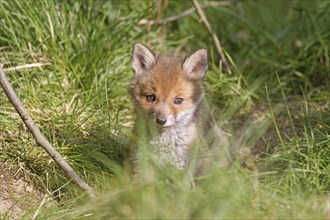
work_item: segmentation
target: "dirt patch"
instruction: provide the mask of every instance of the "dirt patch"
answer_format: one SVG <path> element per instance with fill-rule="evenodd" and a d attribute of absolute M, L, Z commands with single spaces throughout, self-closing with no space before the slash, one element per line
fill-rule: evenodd
<path fill-rule="evenodd" d="M 13 167 L 9 167 L 5 162 L 0 162 L 0 219 L 20 219 L 29 210 L 39 205 L 44 195 L 34 187 L 32 183 L 30 183 L 17 175 L 17 170 Z"/>

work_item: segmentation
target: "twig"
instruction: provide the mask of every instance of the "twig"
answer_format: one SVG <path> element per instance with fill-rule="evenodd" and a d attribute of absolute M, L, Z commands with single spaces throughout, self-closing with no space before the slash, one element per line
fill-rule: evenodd
<path fill-rule="evenodd" d="M 146 24 L 150 25 L 161 24 L 166 24 L 166 23 L 175 21 L 187 16 L 195 12 L 195 7 L 192 7 L 177 15 L 172 16 L 162 19 L 153 20 L 143 19 L 138 22 L 138 24 Z M 213 7 L 227 7 L 232 5 L 235 1 L 223 1 L 219 2 L 215 1 L 210 1 L 212 2 L 207 2 L 203 4 L 199 5 L 202 7 L 200 8 Z"/>
<path fill-rule="evenodd" d="M 162 0 L 158 0 L 157 5 L 157 24 L 159 22 L 161 18 L 162 8 Z"/>
<path fill-rule="evenodd" d="M 212 29 L 210 23 L 209 23 L 201 6 L 197 0 L 193 0 L 194 7 L 195 7 L 198 14 L 201 20 L 201 21 L 204 25 L 211 36 L 214 43 L 216 47 L 218 53 L 221 58 L 225 68 L 228 73 L 231 74 L 232 72 L 228 62 L 222 50 L 221 46 L 220 41 L 215 33 Z"/>
<path fill-rule="evenodd" d="M 0 83 L 12 105 L 13 105 L 23 121 L 30 131 L 39 145 L 41 145 L 44 149 L 53 159 L 64 171 L 69 178 L 82 189 L 86 191 L 87 195 L 91 198 L 95 197 L 93 190 L 83 179 L 81 179 L 73 169 L 66 161 L 56 150 L 42 134 L 39 129 L 35 124 L 31 117 L 28 114 L 12 87 L 10 83 L 6 77 L 5 73 L 2 68 L 2 64 L 0 64 Z"/>
<path fill-rule="evenodd" d="M 30 68 L 39 67 L 47 65 L 50 65 L 50 63 L 33 63 L 29 64 L 26 64 L 22 65 L 9 68 L 4 69 L 5 72 L 6 70 L 6 72 L 18 70 Z"/>

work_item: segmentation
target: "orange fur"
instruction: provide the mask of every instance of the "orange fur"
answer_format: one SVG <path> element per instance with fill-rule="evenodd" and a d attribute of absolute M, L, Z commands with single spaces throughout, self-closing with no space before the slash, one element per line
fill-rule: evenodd
<path fill-rule="evenodd" d="M 181 67 L 182 63 L 180 59 L 165 57 L 159 57 L 155 66 L 150 72 L 148 77 L 140 77 L 135 80 L 134 87 L 132 90 L 133 99 L 135 99 L 138 105 L 148 112 L 152 112 L 158 115 L 165 117 L 172 113 L 176 117 L 180 112 L 189 110 L 197 104 L 203 97 L 204 92 L 201 81 L 187 79 Z M 155 94 L 157 100 L 153 103 L 148 102 L 145 97 L 152 94 Z M 183 98 L 184 102 L 180 105 L 174 105 L 173 100 L 176 98 Z"/>

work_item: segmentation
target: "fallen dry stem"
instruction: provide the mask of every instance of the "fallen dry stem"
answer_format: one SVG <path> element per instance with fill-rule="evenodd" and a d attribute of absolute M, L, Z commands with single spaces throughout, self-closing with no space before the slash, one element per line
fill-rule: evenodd
<path fill-rule="evenodd" d="M 207 19 L 207 18 L 201 6 L 197 0 L 193 0 L 194 7 L 195 7 L 198 14 L 202 22 L 211 36 L 214 43 L 216 47 L 218 53 L 221 58 L 224 65 L 225 70 L 230 74 L 232 73 L 230 66 L 222 50 L 221 44 L 220 41 L 214 31 L 213 31 L 211 26 Z"/>
<path fill-rule="evenodd" d="M 178 20 L 191 14 L 195 12 L 195 7 L 192 7 L 179 14 L 162 19 L 159 18 L 161 17 L 157 17 L 157 20 L 153 20 L 143 19 L 138 22 L 138 24 L 146 24 L 151 25 L 160 24 L 164 24 Z M 212 2 L 207 2 L 203 4 L 199 5 L 202 7 L 200 8 L 215 7 L 227 7 L 232 5 L 236 1 L 223 1 L 219 2 L 215 1 L 210 1 Z"/>
<path fill-rule="evenodd" d="M 22 65 L 9 68 L 4 69 L 5 72 L 6 70 L 6 72 L 19 70 L 31 68 L 39 67 L 47 65 L 50 65 L 50 63 L 29 63 L 31 64 L 26 64 Z"/>
<path fill-rule="evenodd" d="M 86 191 L 87 195 L 91 198 L 95 197 L 93 190 L 82 178 L 80 178 L 70 165 L 66 161 L 56 150 L 50 143 L 42 134 L 39 129 L 35 124 L 31 117 L 28 114 L 15 92 L 7 78 L 2 68 L 2 64 L 0 64 L 0 83 L 12 105 L 13 105 L 23 121 L 30 131 L 39 145 L 41 145 L 44 149 L 53 159 L 64 171 L 69 178 L 77 185 L 82 189 Z"/>

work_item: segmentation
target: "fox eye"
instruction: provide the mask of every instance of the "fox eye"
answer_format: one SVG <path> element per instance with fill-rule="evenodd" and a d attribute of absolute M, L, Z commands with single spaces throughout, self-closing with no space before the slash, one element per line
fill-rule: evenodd
<path fill-rule="evenodd" d="M 174 104 L 178 105 L 182 104 L 183 100 L 183 98 L 175 98 L 174 103 Z"/>
<path fill-rule="evenodd" d="M 147 102 L 154 102 L 156 100 L 156 96 L 154 95 L 147 95 L 146 98 Z"/>

